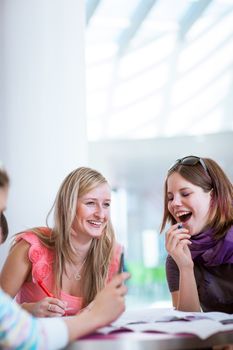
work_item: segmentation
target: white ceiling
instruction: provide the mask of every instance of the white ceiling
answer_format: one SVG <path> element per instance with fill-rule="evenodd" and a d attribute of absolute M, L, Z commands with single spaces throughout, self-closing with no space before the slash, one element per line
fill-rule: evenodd
<path fill-rule="evenodd" d="M 164 177 L 169 166 L 178 158 L 191 154 L 215 158 L 233 179 L 233 4 L 233 0 L 116 0 L 87 0 L 86 60 L 87 64 L 87 98 L 88 132 L 90 144 L 90 164 L 105 173 L 113 187 L 144 193 L 150 193 L 154 196 L 161 195 Z"/>
<path fill-rule="evenodd" d="M 232 118 L 233 104 L 233 0 L 132 0 L 87 0 L 86 60 L 87 64 L 87 107 L 89 140 L 111 140 L 148 139 L 160 137 L 208 134 L 233 130 L 233 122 Z"/>

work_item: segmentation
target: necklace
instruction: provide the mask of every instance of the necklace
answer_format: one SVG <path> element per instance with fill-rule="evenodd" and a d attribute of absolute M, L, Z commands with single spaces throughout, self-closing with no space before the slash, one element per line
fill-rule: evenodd
<path fill-rule="evenodd" d="M 81 280 L 81 271 L 83 264 L 82 265 L 79 269 L 79 270 L 74 272 L 73 275 L 74 279 L 77 281 Z"/>
<path fill-rule="evenodd" d="M 71 275 L 69 275 L 67 274 L 68 279 L 71 280 L 73 278 L 77 281 L 81 280 L 81 271 L 86 261 L 86 258 L 85 258 L 82 263 L 81 265 L 78 269 L 74 267 L 73 272 L 72 271 Z"/>

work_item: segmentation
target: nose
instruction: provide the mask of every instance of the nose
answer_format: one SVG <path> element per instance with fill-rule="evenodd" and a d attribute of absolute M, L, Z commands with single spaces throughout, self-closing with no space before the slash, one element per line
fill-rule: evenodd
<path fill-rule="evenodd" d="M 174 197 L 171 204 L 172 204 L 173 207 L 180 206 L 182 205 L 181 197 L 179 196 L 174 196 Z"/>
<path fill-rule="evenodd" d="M 97 205 L 96 208 L 94 215 L 98 218 L 102 219 L 102 217 L 103 219 L 105 215 L 104 213 L 104 209 L 101 205 Z"/>

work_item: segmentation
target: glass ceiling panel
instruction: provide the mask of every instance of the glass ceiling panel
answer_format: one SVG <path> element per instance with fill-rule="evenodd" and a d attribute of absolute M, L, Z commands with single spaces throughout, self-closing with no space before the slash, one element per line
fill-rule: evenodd
<path fill-rule="evenodd" d="M 128 27 L 130 23 L 130 16 L 132 12 L 139 2 L 139 0 L 102 0 L 96 10 L 88 26 L 87 31 L 87 42 L 96 42 L 100 43 L 109 41 L 116 43 L 119 35 L 123 29 Z"/>
<path fill-rule="evenodd" d="M 145 72 L 152 67 L 154 67 L 160 63 L 170 55 L 174 49 L 175 45 L 175 35 L 165 35 L 161 38 L 157 39 L 150 43 L 137 50 L 130 51 L 130 52 L 122 57 L 119 64 L 120 66 L 119 78 L 127 78 L 131 76 L 133 79 L 133 75 L 141 72 Z"/>
<path fill-rule="evenodd" d="M 233 11 L 229 14 L 224 16 L 218 23 L 214 25 L 205 32 L 196 40 L 189 42 L 186 47 L 181 54 L 180 57 L 179 68 L 178 66 L 179 71 L 185 71 L 189 69 L 194 65 L 206 58 L 210 55 L 217 49 L 219 53 L 219 48 L 221 49 L 220 51 L 224 53 L 226 46 L 221 48 L 220 46 L 225 44 L 225 42 L 233 37 Z"/>
<path fill-rule="evenodd" d="M 224 50 L 220 50 L 215 52 L 215 54 L 211 56 L 200 65 L 194 68 L 189 74 L 185 74 L 183 78 L 178 81 L 175 87 L 173 97 L 173 106 L 177 105 L 198 93 L 203 93 L 203 91 L 208 85 L 213 83 L 215 80 L 219 81 L 222 75 L 226 72 L 229 74 L 232 69 L 233 61 L 233 36 L 232 39 L 228 44 L 224 46 Z M 192 84 L 189 84 L 191 80 Z"/>
<path fill-rule="evenodd" d="M 228 73 L 224 75 L 213 84 L 212 84 L 206 89 L 204 93 L 201 93 L 189 100 L 178 108 L 174 108 L 170 116 L 169 120 L 169 124 L 167 127 L 167 135 L 175 135 L 178 130 L 184 130 L 189 134 L 193 134 L 193 125 L 197 124 L 202 125 L 205 120 L 205 117 L 209 112 L 214 110 L 218 106 L 220 102 L 223 102 L 226 96 L 226 92 L 230 82 L 231 78 Z M 216 125 L 217 121 L 213 119 L 211 124 Z"/>
<path fill-rule="evenodd" d="M 159 96 L 147 98 L 124 109 L 122 109 L 115 113 L 109 118 L 109 122 L 107 126 L 108 131 L 111 137 L 124 137 L 125 133 L 129 134 L 130 129 L 131 132 L 141 128 L 141 126 L 148 122 L 155 121 L 157 115 L 158 117 L 162 107 L 162 97 L 160 94 Z M 125 122 L 127 118 L 127 124 Z"/>
<path fill-rule="evenodd" d="M 88 25 L 86 39 L 88 136 L 90 140 L 130 138 L 148 138 L 160 136 L 190 134 L 199 134 L 233 129 L 232 114 L 231 106 L 229 102 L 233 87 L 233 0 L 212 0 L 204 10 L 200 11 L 201 0 L 194 1 L 180 0 L 156 0 L 154 5 L 131 36 L 124 51 L 119 52 L 119 39 L 124 31 L 132 25 L 132 17 L 139 5 L 146 4 L 147 0 L 101 0 Z M 190 8 L 195 9 L 195 16 L 189 12 Z M 183 37 L 179 35 L 182 31 Z"/>
<path fill-rule="evenodd" d="M 147 70 L 144 74 L 138 75 L 134 78 L 121 83 L 120 83 L 116 89 L 114 103 L 114 107 L 131 104 L 132 102 L 136 102 L 137 100 L 152 94 L 154 92 L 160 88 L 164 85 L 168 78 L 168 67 L 167 63 L 153 69 Z M 143 85 L 143 90 L 142 88 Z"/>

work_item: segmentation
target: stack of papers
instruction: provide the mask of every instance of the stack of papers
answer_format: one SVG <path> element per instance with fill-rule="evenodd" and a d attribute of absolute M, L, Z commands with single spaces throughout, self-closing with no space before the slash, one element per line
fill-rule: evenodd
<path fill-rule="evenodd" d="M 182 333 L 193 334 L 202 339 L 205 339 L 214 334 L 224 331 L 233 330 L 233 315 L 219 312 L 209 312 L 205 313 L 201 312 L 183 312 L 169 309 L 147 308 L 149 309 L 131 310 L 125 311 L 120 318 L 111 325 L 112 326 L 101 328 L 98 332 L 106 334 L 119 330 L 128 330 L 138 332 L 153 331 L 174 334 L 180 334 Z"/>

